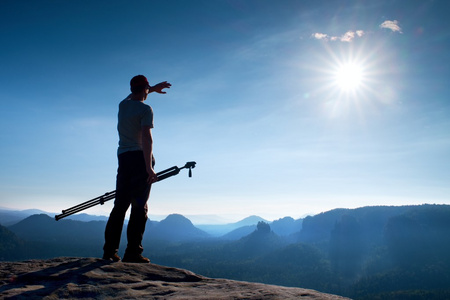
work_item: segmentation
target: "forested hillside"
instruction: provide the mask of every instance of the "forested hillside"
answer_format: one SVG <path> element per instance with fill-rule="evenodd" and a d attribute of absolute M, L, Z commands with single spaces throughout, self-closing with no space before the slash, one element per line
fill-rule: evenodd
<path fill-rule="evenodd" d="M 271 224 L 261 221 L 253 226 L 253 231 L 240 239 L 232 240 L 211 236 L 196 227 L 187 219 L 180 215 L 172 215 L 160 222 L 149 222 L 143 243 L 145 250 L 144 255 L 149 256 L 154 263 L 188 269 L 209 277 L 218 277 L 308 288 L 342 295 L 357 299 L 450 299 L 450 205 L 424 205 L 396 207 L 366 207 L 355 209 L 338 209 L 305 218 L 300 231 L 292 233 L 290 225 L 299 227 L 298 220 L 285 219 Z M 102 253 L 104 221 L 86 222 L 63 220 L 56 222 L 47 215 L 34 215 L 10 227 L 0 227 L 0 259 L 5 260 L 19 260 L 33 258 L 45 258 L 57 256 L 87 256 L 99 257 Z M 126 247 L 125 227 L 120 251 Z M 280 228 L 286 228 L 286 234 L 280 234 Z M 271 226 L 278 227 L 276 233 Z"/>

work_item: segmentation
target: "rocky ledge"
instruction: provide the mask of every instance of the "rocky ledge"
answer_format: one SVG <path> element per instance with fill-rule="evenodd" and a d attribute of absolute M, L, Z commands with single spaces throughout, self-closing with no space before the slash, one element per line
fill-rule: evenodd
<path fill-rule="evenodd" d="M 115 263 L 95 258 L 71 258 L 64 257 L 45 260 L 34 260 L 18 262 L 0 262 L 0 299 L 149 299 L 310 299 L 347 299 L 343 297 L 300 288 L 293 288 L 223 279 L 214 279 L 195 274 L 189 271 L 152 264 Z"/>

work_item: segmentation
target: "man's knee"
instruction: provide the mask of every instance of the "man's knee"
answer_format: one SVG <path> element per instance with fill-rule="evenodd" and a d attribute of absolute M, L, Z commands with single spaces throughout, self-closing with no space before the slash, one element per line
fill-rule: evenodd
<path fill-rule="evenodd" d="M 116 201 L 114 205 L 113 209 L 111 213 L 111 215 L 118 216 L 125 216 L 126 212 L 128 209 L 130 205 L 131 204 L 125 203 L 124 203 Z"/>
<path fill-rule="evenodd" d="M 148 208 L 146 203 L 144 204 L 137 202 L 135 203 L 133 203 L 131 209 L 131 214 L 136 215 L 143 215 L 147 216 Z"/>

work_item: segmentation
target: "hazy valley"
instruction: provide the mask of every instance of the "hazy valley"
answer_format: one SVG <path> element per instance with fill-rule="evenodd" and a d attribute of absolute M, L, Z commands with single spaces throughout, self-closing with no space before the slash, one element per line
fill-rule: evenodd
<path fill-rule="evenodd" d="M 288 217 L 272 222 L 253 216 L 236 223 L 223 225 L 193 225 L 191 221 L 183 216 L 174 214 L 159 222 L 149 220 L 144 238 L 144 255 L 150 257 L 153 263 L 187 269 L 202 275 L 215 278 L 225 278 L 313 289 L 358 299 L 400 298 L 405 299 L 442 299 L 450 296 L 450 205 L 423 205 L 418 206 L 384 207 L 366 207 L 355 209 L 337 209 L 297 220 Z M 86 215 L 74 216 L 80 220 L 63 219 L 57 222 L 50 215 L 0 210 L 0 261 L 16 261 L 30 259 L 42 259 L 65 256 L 92 257 L 101 257 L 105 220 L 89 221 L 91 217 Z M 124 231 L 121 248 L 122 253 L 127 239 Z"/>

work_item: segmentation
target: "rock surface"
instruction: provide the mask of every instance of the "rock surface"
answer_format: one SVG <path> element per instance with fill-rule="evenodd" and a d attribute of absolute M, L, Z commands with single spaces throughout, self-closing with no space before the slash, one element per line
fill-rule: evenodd
<path fill-rule="evenodd" d="M 347 299 L 343 297 L 300 288 L 293 288 L 223 279 L 212 279 L 195 274 L 189 271 L 152 264 L 115 263 L 95 258 L 69 258 L 63 257 L 46 260 L 34 260 L 19 262 L 0 262 L 0 299 L 7 299 L 137 299 Z"/>

